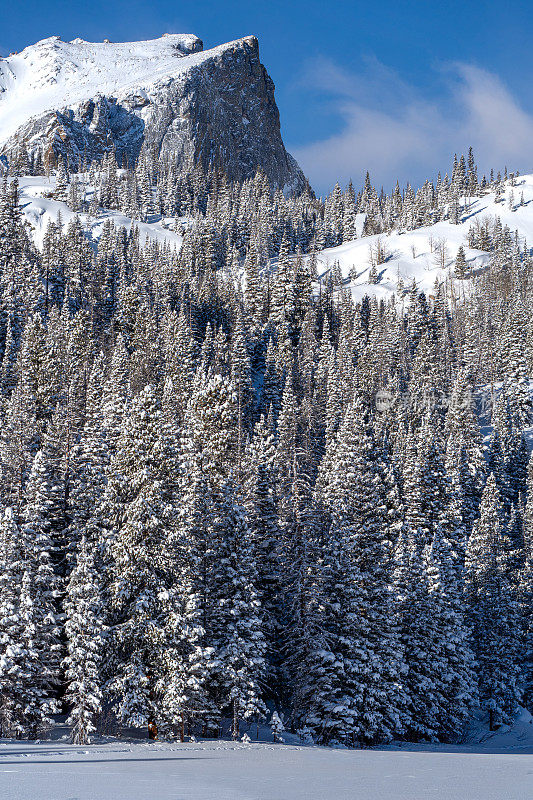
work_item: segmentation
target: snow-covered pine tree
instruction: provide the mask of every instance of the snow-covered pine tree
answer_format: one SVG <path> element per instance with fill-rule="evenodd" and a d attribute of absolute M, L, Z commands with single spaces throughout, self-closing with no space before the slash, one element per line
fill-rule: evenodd
<path fill-rule="evenodd" d="M 54 602 L 55 579 L 51 567 L 46 538 L 40 532 L 35 535 L 26 528 L 20 531 L 11 508 L 7 508 L 0 523 L 0 565 L 3 589 L 0 610 L 0 689 L 2 699 L 1 723 L 3 735 L 27 738 L 34 738 L 51 724 L 50 714 L 57 709 L 53 694 L 54 685 L 58 682 L 58 649 L 59 630 Z"/>
<path fill-rule="evenodd" d="M 200 373 L 186 415 L 187 431 L 182 444 L 181 467 L 182 525 L 191 557 L 200 567 L 194 576 L 193 591 L 197 598 L 203 632 L 199 643 L 205 654 L 201 679 L 205 696 L 204 707 L 198 713 L 209 731 L 224 711 L 231 713 L 233 736 L 238 736 L 239 719 L 263 713 L 260 685 L 265 668 L 265 643 L 261 611 L 256 589 L 257 579 L 253 539 L 238 497 L 237 486 L 232 475 L 232 465 L 237 454 L 236 425 L 238 411 L 236 394 L 229 380 L 219 375 L 210 378 Z"/>
<path fill-rule="evenodd" d="M 66 723 L 72 726 L 72 740 L 74 744 L 87 744 L 90 740 L 90 736 L 96 729 L 95 721 L 102 706 L 102 685 L 100 666 L 103 652 L 104 638 L 102 598 L 102 585 L 94 564 L 94 544 L 91 546 L 86 539 L 82 538 L 77 549 L 76 564 L 70 575 L 64 605 L 66 619 L 65 624 L 65 632 L 67 639 L 67 655 L 63 662 L 68 687 L 65 697 L 69 705 L 69 715 Z"/>
<path fill-rule="evenodd" d="M 270 661 L 279 667 L 280 651 L 280 621 L 282 617 L 283 598 L 281 593 L 282 583 L 282 541 L 277 509 L 277 473 L 275 465 L 275 438 L 271 418 L 265 419 L 263 415 L 254 428 L 254 434 L 247 451 L 246 460 L 245 507 L 253 545 L 257 576 L 256 584 L 263 615 L 263 628 L 267 642 Z M 267 685 L 271 687 L 275 681 L 273 674 Z"/>
<path fill-rule="evenodd" d="M 285 729 L 281 718 L 279 713 L 275 710 L 272 714 L 270 722 L 270 726 L 274 742 L 278 743 L 282 743 L 284 741 L 282 735 Z"/>
<path fill-rule="evenodd" d="M 177 647 L 174 608 L 177 601 L 172 587 L 180 580 L 180 551 L 176 548 L 172 533 L 177 523 L 172 473 L 176 456 L 172 441 L 162 427 L 159 403 L 153 387 L 147 386 L 133 401 L 130 415 L 126 418 L 108 473 L 108 485 L 102 501 L 102 515 L 108 530 L 104 563 L 106 567 L 106 593 L 108 598 L 110 634 L 108 638 L 106 673 L 109 691 L 114 698 L 119 717 L 128 725 L 147 725 L 150 738 L 157 738 L 158 725 L 167 721 L 167 711 L 163 705 L 167 675 L 169 668 L 167 653 L 169 647 L 182 658 L 185 670 L 188 657 L 187 647 Z"/>
<path fill-rule="evenodd" d="M 351 573 L 345 577 L 358 593 L 352 602 L 352 614 L 344 632 L 349 647 L 350 673 L 345 689 L 352 705 L 353 725 L 351 733 L 354 740 L 369 742 L 391 739 L 397 729 L 401 692 L 398 679 L 401 668 L 401 647 L 395 627 L 390 586 L 392 565 L 387 528 L 387 489 L 384 483 L 379 449 L 374 437 L 369 407 L 361 397 L 356 396 L 346 415 L 339 431 L 335 462 L 321 500 L 331 519 L 330 538 L 343 542 Z"/>
<path fill-rule="evenodd" d="M 23 554 L 20 548 L 20 532 L 15 522 L 11 508 L 6 508 L 0 521 L 0 699 L 0 733 L 2 737 L 24 735 L 25 731 L 22 706 L 20 697 L 23 674 L 23 666 L 21 662 L 21 624 L 19 616 L 19 595 L 24 566 Z"/>
<path fill-rule="evenodd" d="M 472 645 L 479 671 L 479 691 L 482 708 L 488 713 L 490 730 L 494 730 L 503 723 L 511 721 L 516 711 L 520 695 L 518 675 L 518 653 L 519 635 L 518 610 L 509 585 L 505 567 L 506 529 L 508 522 L 497 485 L 495 476 L 490 474 L 484 490 L 480 507 L 480 517 L 474 524 L 467 546 L 465 566 L 465 588 L 470 623 L 472 627 Z"/>
<path fill-rule="evenodd" d="M 463 280 L 469 277 L 468 270 L 468 266 L 466 260 L 464 248 L 461 244 L 458 250 L 457 255 L 455 260 L 454 273 L 455 277 L 460 280 Z"/>

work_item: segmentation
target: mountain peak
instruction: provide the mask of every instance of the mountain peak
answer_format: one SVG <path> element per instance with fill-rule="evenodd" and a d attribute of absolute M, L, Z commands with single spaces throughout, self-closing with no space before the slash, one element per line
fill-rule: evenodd
<path fill-rule="evenodd" d="M 203 41 L 191 34 L 166 34 L 158 39 L 135 42 L 114 43 L 108 42 L 89 42 L 79 38 L 66 43 L 57 35 L 39 41 L 20 52 L 0 61 L 0 142 L 8 138 L 30 117 L 52 108 L 58 110 L 98 93 L 105 94 L 116 92 L 136 83 L 155 82 L 160 76 L 174 73 L 182 66 L 179 62 L 203 50 Z"/>

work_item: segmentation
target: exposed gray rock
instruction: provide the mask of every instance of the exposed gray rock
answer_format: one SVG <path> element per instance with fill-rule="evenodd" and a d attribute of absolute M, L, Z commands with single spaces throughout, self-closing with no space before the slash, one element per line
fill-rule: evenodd
<path fill-rule="evenodd" d="M 78 87 L 64 98 L 66 106 L 49 108 L 28 119 L 0 146 L 0 153 L 8 160 L 15 158 L 22 142 L 30 154 L 40 151 L 45 160 L 55 166 L 59 157 L 66 159 L 73 170 L 84 159 L 88 162 L 114 148 L 119 162 L 135 163 L 142 147 L 159 156 L 174 158 L 178 169 L 185 171 L 200 162 L 205 168 L 210 164 L 221 165 L 231 180 L 242 180 L 252 176 L 258 167 L 263 168 L 272 185 L 299 192 L 304 187 L 305 179 L 296 162 L 286 151 L 281 137 L 279 115 L 274 96 L 274 84 L 260 60 L 257 38 L 249 36 L 201 53 L 202 43 L 197 37 L 178 38 L 169 68 L 158 78 L 157 62 L 154 66 L 155 77 L 128 84 L 128 75 L 124 75 L 124 86 L 118 86 L 114 76 L 114 91 L 93 91 L 99 80 L 88 80 L 90 95 L 80 99 Z M 99 47 L 79 40 L 64 45 L 57 37 L 44 43 L 53 53 L 53 68 L 49 80 L 61 82 L 70 48 Z M 164 57 L 168 60 L 170 36 L 165 42 Z M 6 80 L 6 85 L 11 93 L 18 88 L 14 81 L 12 89 Z M 0 93 L 0 124 L 3 107 Z M 75 77 L 66 74 L 73 86 Z M 132 43 L 139 50 L 144 43 Z M 76 102 L 68 102 L 77 93 Z"/>

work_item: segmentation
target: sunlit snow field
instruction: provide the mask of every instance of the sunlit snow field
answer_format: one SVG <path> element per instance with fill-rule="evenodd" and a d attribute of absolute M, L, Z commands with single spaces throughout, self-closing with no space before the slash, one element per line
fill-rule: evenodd
<path fill-rule="evenodd" d="M 86 746 L 73 746 L 61 739 L 40 742 L 0 741 L 0 797 L 4 800 L 448 800 L 530 800 L 533 796 L 533 726 L 531 716 L 524 712 L 512 729 L 493 735 L 474 730 L 470 744 L 459 746 L 429 745 L 393 745 L 379 749 L 345 750 L 261 742 L 246 744 L 218 741 L 178 744 L 111 740 Z"/>

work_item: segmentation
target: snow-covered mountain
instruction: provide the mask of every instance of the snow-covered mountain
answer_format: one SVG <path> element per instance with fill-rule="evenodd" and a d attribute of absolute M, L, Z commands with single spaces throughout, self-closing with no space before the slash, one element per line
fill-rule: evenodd
<path fill-rule="evenodd" d="M 192 34 L 167 34 L 156 40 L 124 43 L 92 43 L 79 39 L 64 43 L 58 36 L 46 39 L 0 61 L 0 154 L 6 162 L 18 157 L 24 148 L 31 158 L 40 158 L 54 166 L 62 156 L 74 170 L 81 161 L 94 159 L 114 147 L 119 161 L 134 162 L 143 146 L 152 154 L 170 158 L 179 169 L 188 170 L 197 163 L 221 165 L 231 179 L 242 180 L 253 175 L 258 166 L 262 167 L 273 185 L 298 191 L 304 184 L 304 177 L 296 162 L 285 150 L 280 133 L 279 113 L 274 98 L 274 84 L 260 61 L 257 38 L 250 36 L 204 51 L 202 41 Z"/>

